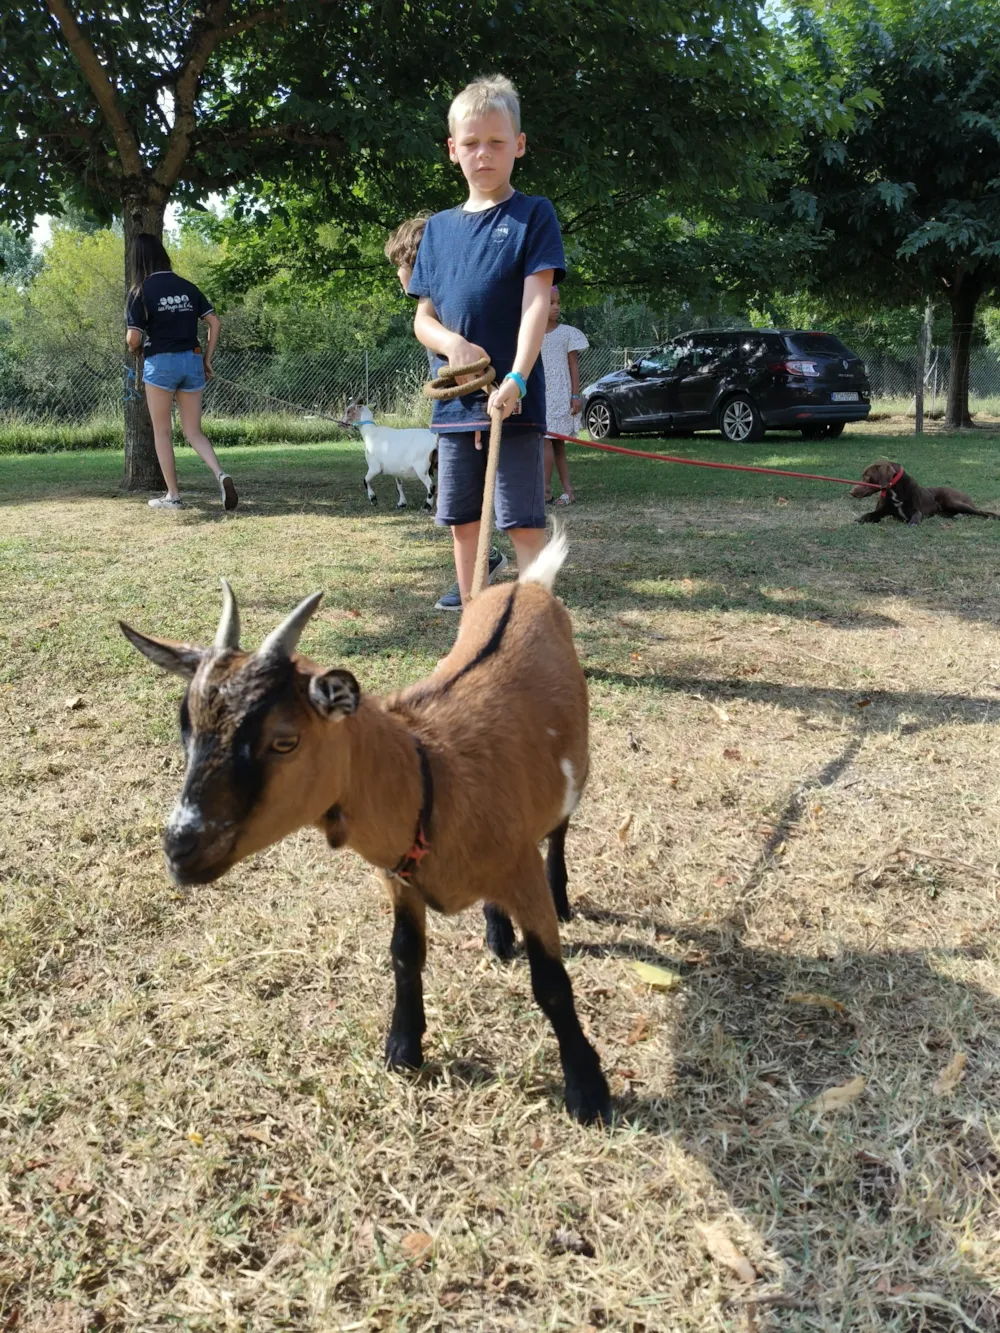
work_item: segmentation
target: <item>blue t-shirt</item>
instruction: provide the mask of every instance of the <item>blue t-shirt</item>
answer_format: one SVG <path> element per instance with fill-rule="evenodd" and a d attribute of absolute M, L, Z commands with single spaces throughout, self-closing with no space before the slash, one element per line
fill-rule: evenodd
<path fill-rule="evenodd" d="M 548 199 L 516 192 L 507 200 L 479 213 L 456 207 L 430 217 L 423 233 L 408 291 L 412 297 L 429 297 L 443 327 L 486 349 L 500 381 L 514 367 L 525 279 L 538 272 L 553 268 L 555 284 L 565 276 L 563 243 L 554 207 Z M 452 432 L 490 429 L 483 390 L 456 399 L 434 402 L 432 427 L 439 432 Z M 504 433 L 545 432 L 545 386 L 541 355 L 527 380 L 527 393 L 521 401 L 521 412 L 505 420 Z M 446 361 L 437 355 L 433 360 L 434 374 Z"/>

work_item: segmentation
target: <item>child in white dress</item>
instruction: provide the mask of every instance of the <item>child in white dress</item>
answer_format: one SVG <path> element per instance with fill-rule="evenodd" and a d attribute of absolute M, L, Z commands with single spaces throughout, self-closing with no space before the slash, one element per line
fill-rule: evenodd
<path fill-rule="evenodd" d="M 548 324 L 541 351 L 545 377 L 547 429 L 560 434 L 573 435 L 577 432 L 582 401 L 580 397 L 579 352 L 589 347 L 587 337 L 575 327 L 560 323 L 560 300 L 558 286 L 553 286 L 551 292 Z M 551 502 L 551 481 L 553 466 L 557 468 L 563 492 L 554 502 L 558 507 L 573 504 L 575 497 L 569 478 L 564 442 L 546 437 L 545 441 L 545 479 L 547 502 Z"/>

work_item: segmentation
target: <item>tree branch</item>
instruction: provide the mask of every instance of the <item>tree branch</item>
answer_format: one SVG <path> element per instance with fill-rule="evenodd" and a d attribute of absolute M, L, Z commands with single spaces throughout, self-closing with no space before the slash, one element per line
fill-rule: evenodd
<path fill-rule="evenodd" d="M 221 30 L 220 37 L 226 39 L 276 19 L 287 17 L 287 4 L 282 4 L 272 8 L 259 11 L 236 22 Z M 316 0 L 316 6 L 320 7 L 334 3 L 334 0 Z"/>
<path fill-rule="evenodd" d="M 190 162 L 185 162 L 175 183 L 194 185 L 201 189 L 221 194 L 241 184 L 246 178 L 246 172 L 238 172 L 213 174 Z"/>
<path fill-rule="evenodd" d="M 346 146 L 342 135 L 337 132 L 315 133 L 293 124 L 258 127 L 227 134 L 225 130 L 215 129 L 228 147 L 245 147 L 255 141 L 264 139 L 279 140 L 304 146 L 315 147 L 330 147 L 342 149 Z"/>
<path fill-rule="evenodd" d="M 221 30 L 219 35 L 221 39 L 226 39 L 265 23 L 281 17 L 285 17 L 287 13 L 287 5 L 283 4 L 273 8 L 260 11 L 234 23 Z"/>
<path fill-rule="evenodd" d="M 113 85 L 90 43 L 82 33 L 66 0 L 46 0 L 49 9 L 56 20 L 64 38 L 88 82 L 100 109 L 112 133 L 126 176 L 142 177 L 143 165 L 136 139 L 121 110 Z"/>
<path fill-rule="evenodd" d="M 228 0 L 211 0 L 206 9 L 204 25 L 194 42 L 190 54 L 181 69 L 175 88 L 175 114 L 174 125 L 164 154 L 154 173 L 154 178 L 167 192 L 173 186 L 190 151 L 197 124 L 195 113 L 195 104 L 202 75 L 213 50 L 220 39 L 222 30 L 219 26 L 228 6 Z"/>

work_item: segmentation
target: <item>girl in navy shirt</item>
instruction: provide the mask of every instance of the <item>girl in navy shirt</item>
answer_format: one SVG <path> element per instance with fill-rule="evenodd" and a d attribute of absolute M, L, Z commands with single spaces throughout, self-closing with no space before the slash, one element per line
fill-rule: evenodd
<path fill-rule="evenodd" d="M 202 396 L 207 378 L 212 378 L 212 357 L 221 325 L 210 302 L 195 285 L 173 274 L 170 260 L 160 241 L 150 233 L 139 233 L 133 244 L 132 262 L 135 281 L 126 304 L 127 342 L 130 350 L 145 357 L 143 373 L 147 406 L 153 427 L 157 457 L 167 485 L 167 495 L 149 500 L 150 507 L 176 509 L 183 507 L 178 491 L 172 436 L 172 404 L 176 396 L 184 436 L 217 478 L 225 509 L 233 510 L 239 501 L 233 479 L 223 472 L 211 444 L 201 429 Z M 209 331 L 203 351 L 199 341 L 198 321 L 203 319 Z"/>

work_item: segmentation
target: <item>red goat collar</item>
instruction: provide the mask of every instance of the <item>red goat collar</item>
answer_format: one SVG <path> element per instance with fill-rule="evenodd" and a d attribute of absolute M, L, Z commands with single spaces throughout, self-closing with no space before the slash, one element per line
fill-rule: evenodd
<path fill-rule="evenodd" d="M 414 841 L 410 849 L 392 869 L 388 871 L 389 875 L 405 882 L 410 881 L 423 859 L 430 851 L 431 847 L 427 836 L 433 807 L 433 781 L 426 749 L 420 740 L 415 738 L 420 766 L 422 785 L 422 804 L 418 817 Z"/>
<path fill-rule="evenodd" d="M 886 488 L 880 490 L 880 496 L 884 498 L 889 490 L 903 477 L 904 470 L 901 465 L 888 484 Z"/>

